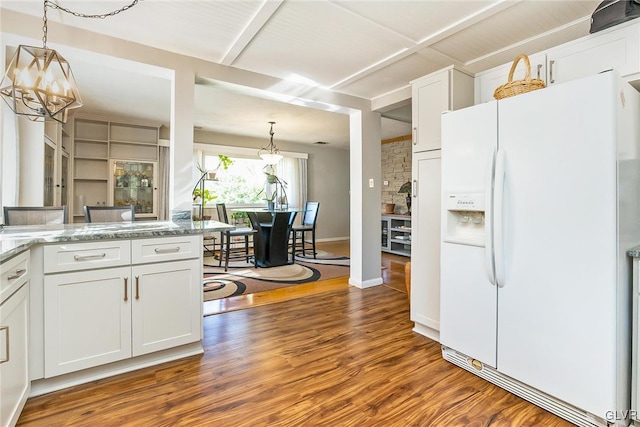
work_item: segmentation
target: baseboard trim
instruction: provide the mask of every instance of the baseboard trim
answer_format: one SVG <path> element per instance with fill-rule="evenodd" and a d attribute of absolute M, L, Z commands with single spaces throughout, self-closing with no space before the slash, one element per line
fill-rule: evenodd
<path fill-rule="evenodd" d="M 333 237 L 329 238 L 324 238 L 320 239 L 318 238 L 316 239 L 316 243 L 323 242 L 328 242 L 339 241 L 348 240 L 351 238 L 347 237 Z"/>
<path fill-rule="evenodd" d="M 432 328 L 428 326 L 415 322 L 414 321 L 414 326 L 413 331 L 417 333 L 433 340 L 437 342 L 439 342 L 439 331 Z"/>
<path fill-rule="evenodd" d="M 349 280 L 349 284 L 357 287 L 363 289 L 375 286 L 382 285 L 383 281 L 382 277 L 371 279 L 362 282 L 358 282 L 354 281 L 350 276 Z"/>
<path fill-rule="evenodd" d="M 204 353 L 203 344 L 199 341 L 197 342 L 145 355 L 71 373 L 53 377 L 40 379 L 31 382 L 31 390 L 30 397 L 33 397 L 67 388 L 73 386 L 125 373 L 179 359 Z"/>

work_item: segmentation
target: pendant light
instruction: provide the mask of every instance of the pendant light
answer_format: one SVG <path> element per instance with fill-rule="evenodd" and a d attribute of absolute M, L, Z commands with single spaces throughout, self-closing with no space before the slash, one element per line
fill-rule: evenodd
<path fill-rule="evenodd" d="M 69 111 L 82 106 L 82 101 L 70 66 L 67 60 L 54 50 L 47 47 L 47 7 L 58 9 L 79 17 L 94 18 L 103 18 L 114 15 L 128 9 L 136 4 L 140 0 L 135 0 L 130 4 L 116 11 L 100 15 L 89 15 L 81 14 L 59 6 L 49 0 L 43 0 L 43 48 L 24 45 L 20 45 L 12 58 L 0 84 L 0 94 L 15 114 L 26 117 L 34 121 L 50 119 L 63 123 L 67 120 Z"/>
<path fill-rule="evenodd" d="M 275 145 L 273 141 L 273 134 L 274 136 L 273 126 L 276 122 L 268 122 L 271 126 L 269 134 L 270 134 L 270 142 L 268 146 L 260 149 L 258 153 L 260 157 L 264 160 L 267 165 L 273 165 L 279 162 L 283 157 L 280 153 L 278 148 Z"/>

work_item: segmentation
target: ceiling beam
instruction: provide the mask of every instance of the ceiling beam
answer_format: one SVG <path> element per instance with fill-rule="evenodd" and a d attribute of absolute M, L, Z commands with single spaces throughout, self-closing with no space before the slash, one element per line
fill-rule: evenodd
<path fill-rule="evenodd" d="M 505 10 L 513 6 L 523 0 L 499 0 L 484 8 L 430 35 L 410 48 L 402 50 L 372 65 L 361 70 L 329 87 L 332 90 L 342 88 L 351 84 L 407 57 L 463 30 L 479 22 Z"/>
<path fill-rule="evenodd" d="M 256 13 L 229 48 L 222 59 L 219 61 L 221 65 L 231 66 L 266 24 L 267 22 L 274 14 L 284 1 L 285 0 L 277 0 L 273 1 L 269 0 L 265 0 Z"/>

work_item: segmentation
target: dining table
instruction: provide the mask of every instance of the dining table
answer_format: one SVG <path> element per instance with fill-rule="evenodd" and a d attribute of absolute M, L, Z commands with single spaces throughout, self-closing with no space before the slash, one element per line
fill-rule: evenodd
<path fill-rule="evenodd" d="M 272 267 L 290 264 L 294 262 L 295 257 L 289 255 L 289 237 L 290 231 L 297 214 L 305 211 L 304 209 L 292 208 L 270 210 L 258 208 L 238 208 L 232 210 L 246 213 L 250 221 L 252 226 L 257 232 L 254 236 L 253 248 L 254 254 L 254 262 L 256 267 Z"/>

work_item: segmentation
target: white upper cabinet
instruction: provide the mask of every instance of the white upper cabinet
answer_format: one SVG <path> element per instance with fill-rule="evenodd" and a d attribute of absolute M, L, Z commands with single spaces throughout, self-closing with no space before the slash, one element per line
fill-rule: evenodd
<path fill-rule="evenodd" d="M 617 28 L 613 31 L 591 35 L 546 51 L 547 63 L 547 85 L 556 84 L 595 74 L 612 69 L 616 70 L 623 76 L 640 72 L 640 24 L 634 22 L 634 25 Z"/>
<path fill-rule="evenodd" d="M 541 78 L 549 86 L 583 77 L 612 69 L 617 70 L 621 76 L 629 76 L 640 73 L 640 22 L 631 22 L 596 33 L 529 56 L 531 67 L 531 78 Z M 509 72 L 512 64 L 511 62 L 477 74 L 475 84 L 475 103 L 477 104 L 493 100 L 493 92 L 499 86 L 507 82 Z M 523 61 L 520 61 L 514 75 L 514 80 L 522 80 L 525 74 Z"/>
<path fill-rule="evenodd" d="M 440 118 L 442 111 L 452 110 L 465 107 L 473 104 L 473 77 L 451 67 L 444 69 L 412 81 L 412 112 L 413 152 L 419 152 L 439 149 L 441 145 Z"/>
<path fill-rule="evenodd" d="M 493 95 L 496 88 L 504 84 L 508 81 L 508 76 L 513 63 L 508 63 L 481 73 L 476 76 L 475 87 L 475 102 L 476 104 L 490 101 L 494 99 Z M 531 72 L 531 78 L 546 80 L 547 67 L 545 54 L 542 53 L 529 56 Z M 514 71 L 513 80 L 521 80 L 525 78 L 525 62 L 521 60 Z"/>

